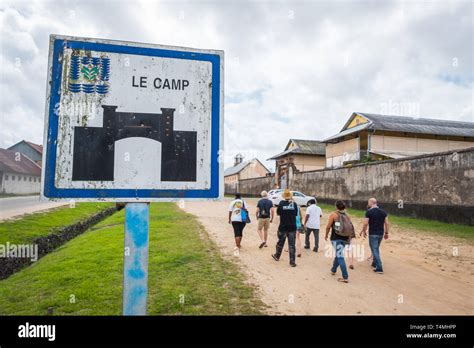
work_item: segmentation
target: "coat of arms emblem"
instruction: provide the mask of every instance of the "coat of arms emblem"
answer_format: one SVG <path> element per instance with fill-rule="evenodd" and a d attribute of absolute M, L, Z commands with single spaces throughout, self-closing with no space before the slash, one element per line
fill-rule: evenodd
<path fill-rule="evenodd" d="M 99 57 L 94 57 L 79 53 L 80 52 L 73 52 L 70 62 L 69 73 L 68 90 L 73 93 L 84 93 L 89 94 L 96 93 L 100 95 L 104 95 L 108 93 L 109 87 L 110 65 L 110 58 L 104 55 Z"/>

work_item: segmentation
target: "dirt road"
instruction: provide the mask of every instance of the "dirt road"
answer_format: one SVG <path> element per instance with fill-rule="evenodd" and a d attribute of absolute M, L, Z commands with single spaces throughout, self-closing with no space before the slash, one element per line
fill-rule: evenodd
<path fill-rule="evenodd" d="M 284 253 L 280 261 L 276 263 L 271 257 L 275 247 L 278 217 L 270 228 L 268 248 L 258 249 L 260 243 L 256 230 L 255 211 L 256 199 L 246 199 L 252 217 L 252 223 L 245 228 L 242 249 L 239 257 L 233 255 L 234 245 L 232 227 L 227 222 L 227 210 L 230 199 L 219 202 L 185 202 L 184 210 L 197 216 L 221 250 L 223 255 L 239 264 L 251 283 L 258 288 L 261 298 L 269 307 L 268 314 L 313 314 L 419 314 L 474 314 L 474 246 L 462 240 L 409 230 L 402 230 L 393 225 L 390 240 L 382 242 L 381 251 L 385 274 L 374 274 L 367 259 L 370 252 L 367 240 L 357 240 L 363 257 L 355 261 L 355 270 L 349 270 L 350 284 L 338 283 L 336 279 L 341 274 L 339 269 L 336 277 L 329 273 L 332 264 L 331 245 L 324 240 L 324 231 L 320 232 L 320 252 L 316 253 L 304 248 L 302 257 L 297 259 L 298 266 L 294 268 L 289 267 L 288 253 Z M 353 218 L 356 231 L 360 231 L 361 219 Z M 329 212 L 324 211 L 322 222 L 324 227 Z"/>

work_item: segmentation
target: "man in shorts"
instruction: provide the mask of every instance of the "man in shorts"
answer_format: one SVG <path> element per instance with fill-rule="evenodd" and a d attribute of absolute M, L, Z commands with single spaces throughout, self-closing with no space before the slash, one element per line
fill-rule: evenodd
<path fill-rule="evenodd" d="M 268 195 L 267 191 L 261 191 L 261 199 L 257 202 L 256 217 L 258 222 L 257 227 L 257 232 L 260 238 L 261 242 L 259 246 L 260 249 L 267 246 L 268 230 L 273 220 L 274 216 L 274 210 L 272 200 L 268 199 Z"/>

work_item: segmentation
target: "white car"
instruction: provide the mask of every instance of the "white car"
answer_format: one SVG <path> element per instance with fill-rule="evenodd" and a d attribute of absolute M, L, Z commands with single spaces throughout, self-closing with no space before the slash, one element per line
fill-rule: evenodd
<path fill-rule="evenodd" d="M 283 189 L 273 189 L 269 191 L 268 192 L 268 197 L 270 197 L 277 194 L 278 193 L 283 191 Z"/>
<path fill-rule="evenodd" d="M 308 196 L 298 191 L 291 191 L 292 195 L 293 195 L 293 199 L 298 205 L 303 206 L 307 206 L 309 201 L 312 199 L 316 199 L 314 198 L 316 197 Z M 277 190 L 280 192 L 277 192 L 271 195 L 269 195 L 269 199 L 273 202 L 274 205 L 278 205 L 281 200 L 283 200 L 282 196 L 283 190 Z"/>

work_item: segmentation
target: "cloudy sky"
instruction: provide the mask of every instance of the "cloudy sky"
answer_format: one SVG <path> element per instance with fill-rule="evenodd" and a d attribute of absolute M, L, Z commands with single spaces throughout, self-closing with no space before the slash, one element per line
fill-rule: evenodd
<path fill-rule="evenodd" d="M 1 81 L 0 147 L 6 147 L 22 139 L 42 144 L 48 47 L 50 33 L 203 48 L 221 49 L 225 51 L 225 147 L 228 166 L 234 153 L 241 152 L 248 157 L 257 157 L 272 168 L 274 163 L 263 161 L 283 149 L 289 138 L 322 139 L 338 132 L 353 111 L 470 121 L 474 121 L 473 24 L 473 3 L 469 1 L 258 1 L 56 1 L 2 1 L 0 7 L 1 45 L 0 61 Z"/>

